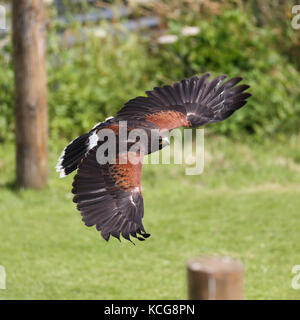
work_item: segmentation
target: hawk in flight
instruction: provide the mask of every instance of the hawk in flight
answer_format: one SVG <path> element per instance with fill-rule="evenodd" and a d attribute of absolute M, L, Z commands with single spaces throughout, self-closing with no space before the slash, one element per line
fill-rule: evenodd
<path fill-rule="evenodd" d="M 58 161 L 56 168 L 62 178 L 77 169 L 74 179 L 72 192 L 74 196 L 73 200 L 81 213 L 83 222 L 88 226 L 95 226 L 107 242 L 112 235 L 120 240 L 120 235 L 131 242 L 130 236 L 143 241 L 151 235 L 145 231 L 142 221 L 144 214 L 144 207 L 140 181 L 143 156 L 160 149 L 167 145 L 169 141 L 162 137 L 161 132 L 179 127 L 198 127 L 210 123 L 218 122 L 227 118 L 237 110 L 246 104 L 246 99 L 252 95 L 246 91 L 250 86 L 243 84 L 236 85 L 243 79 L 238 77 L 225 81 L 226 75 L 221 75 L 209 81 L 209 72 L 199 77 L 195 76 L 173 84 L 155 88 L 151 91 L 146 91 L 146 96 L 140 96 L 126 102 L 115 117 L 111 117 L 96 125 L 90 132 L 78 137 L 65 147 Z M 100 136 L 104 129 L 111 129 L 118 137 L 120 133 L 121 125 L 125 120 L 127 124 L 127 135 L 134 129 L 143 129 L 147 134 L 148 140 L 144 147 L 132 149 L 133 143 L 137 142 L 125 138 L 125 151 L 120 148 L 120 140 L 115 140 L 116 155 L 114 163 L 103 163 L 98 161 L 97 152 L 105 142 Z M 121 161 L 130 155 L 139 161 Z M 158 134 L 150 134 L 155 131 Z"/>

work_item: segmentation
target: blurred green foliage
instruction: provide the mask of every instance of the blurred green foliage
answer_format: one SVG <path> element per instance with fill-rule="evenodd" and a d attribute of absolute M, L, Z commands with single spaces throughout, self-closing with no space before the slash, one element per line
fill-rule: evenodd
<path fill-rule="evenodd" d="M 290 25 L 290 10 L 286 14 L 286 6 L 282 7 L 279 3 L 271 5 L 258 0 L 253 2 L 241 1 L 206 1 L 204 7 L 199 5 L 197 1 L 165 1 L 160 2 L 160 6 L 150 7 L 146 11 L 159 17 L 162 22 L 160 30 L 167 34 L 176 34 L 179 41 L 169 44 L 160 44 L 155 40 L 156 34 L 141 38 L 141 32 L 128 33 L 120 28 L 117 21 L 113 22 L 115 32 L 101 39 L 91 31 L 82 41 L 82 34 L 86 26 L 80 25 L 69 26 L 62 37 L 57 36 L 58 26 L 53 23 L 48 24 L 48 67 L 50 135 L 53 140 L 63 137 L 71 138 L 89 130 L 94 124 L 115 113 L 127 100 L 141 94 L 154 86 L 175 81 L 208 71 L 215 75 L 224 73 L 231 77 L 239 75 L 244 78 L 244 82 L 251 85 L 250 92 L 254 95 L 249 100 L 247 106 L 226 121 L 210 126 L 211 131 L 229 135 L 249 133 L 260 139 L 267 135 L 283 135 L 299 131 L 300 108 L 299 71 L 299 30 L 293 30 Z M 0 57 L 0 136 L 0 140 L 12 140 L 14 131 L 13 106 L 13 77 L 10 45 L 7 45 Z M 187 25 L 199 27 L 199 34 L 187 36 L 182 34 L 182 27 Z M 71 35 L 77 42 L 69 46 L 64 38 Z"/>
<path fill-rule="evenodd" d="M 169 78 L 176 79 L 211 70 L 214 75 L 225 73 L 231 77 L 239 75 L 243 77 L 245 82 L 251 86 L 250 90 L 253 96 L 242 111 L 238 112 L 229 120 L 214 125 L 210 128 L 215 132 L 230 134 L 237 134 L 242 130 L 262 136 L 266 134 L 277 134 L 289 132 L 295 132 L 299 130 L 300 108 L 300 92 L 299 87 L 300 73 L 288 59 L 276 49 L 276 34 L 272 28 L 267 27 L 261 28 L 256 25 L 253 18 L 245 12 L 234 10 L 227 10 L 215 16 L 210 20 L 198 20 L 199 34 L 192 36 L 181 35 L 181 24 L 173 21 L 169 22 L 169 32 L 178 36 L 177 42 L 155 48 L 155 54 L 160 63 L 158 70 Z"/>
<path fill-rule="evenodd" d="M 14 85 L 13 78 L 14 80 L 13 72 L 13 68 L 12 63 L 10 58 L 11 54 L 11 47 L 5 47 L 4 51 L 0 55 L 0 70 L 1 68 L 0 77 L 0 142 L 4 140 L 12 140 L 14 135 L 13 134 L 14 130 L 13 111 L 13 89 Z"/>
<path fill-rule="evenodd" d="M 125 38 L 121 36 L 114 36 L 99 40 L 91 35 L 83 44 L 78 44 L 69 49 L 60 47 L 56 38 L 49 44 L 50 57 L 48 69 L 49 79 L 49 104 L 51 136 L 56 138 L 61 136 L 74 137 L 74 135 L 88 131 L 98 122 L 109 116 L 114 115 L 124 102 L 138 94 L 142 94 L 146 88 L 155 84 L 153 80 L 156 69 L 148 58 L 145 47 L 140 44 L 136 34 L 130 34 Z"/>

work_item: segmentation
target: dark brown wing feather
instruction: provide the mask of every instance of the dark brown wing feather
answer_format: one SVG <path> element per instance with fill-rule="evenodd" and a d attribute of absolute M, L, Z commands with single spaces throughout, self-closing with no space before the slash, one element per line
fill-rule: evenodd
<path fill-rule="evenodd" d="M 225 119 L 245 104 L 247 99 L 251 94 L 243 92 L 250 87 L 246 85 L 235 86 L 243 79 L 239 77 L 235 77 L 225 82 L 222 81 L 227 77 L 225 75 L 221 75 L 208 82 L 209 72 L 199 77 L 197 76 L 175 83 L 171 86 L 156 87 L 151 91 L 146 91 L 147 97 L 138 97 L 128 101 L 120 110 L 117 114 L 117 118 L 122 120 L 135 119 L 142 119 L 146 121 L 151 122 L 161 129 L 169 130 L 180 126 L 197 127 L 209 123 L 217 122 Z"/>
<path fill-rule="evenodd" d="M 140 160 L 137 164 L 128 163 L 126 164 L 119 164 L 119 157 L 116 164 L 109 164 L 101 165 L 97 162 L 96 155 L 98 145 L 90 150 L 79 166 L 77 173 L 74 178 L 73 187 L 72 191 L 75 195 L 73 200 L 77 205 L 78 210 L 81 212 L 82 219 L 87 226 L 91 226 L 96 225 L 97 230 L 101 232 L 102 237 L 108 242 L 110 235 L 120 239 L 120 234 L 126 239 L 130 241 L 130 236 L 143 240 L 151 235 L 146 233 L 142 223 L 144 212 L 143 198 L 141 194 L 140 184 L 141 170 L 142 164 Z M 139 154 L 135 154 L 135 158 L 139 158 Z"/>

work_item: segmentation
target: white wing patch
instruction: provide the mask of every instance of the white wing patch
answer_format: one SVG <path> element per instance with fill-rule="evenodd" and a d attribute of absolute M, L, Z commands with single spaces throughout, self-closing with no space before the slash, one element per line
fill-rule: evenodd
<path fill-rule="evenodd" d="M 62 164 L 64 160 L 67 147 L 73 143 L 77 138 L 73 140 L 63 149 L 63 150 L 60 156 L 56 165 L 56 172 L 59 172 L 60 174 L 60 178 L 62 178 L 66 176 L 65 169 Z M 99 139 L 98 138 L 96 131 L 95 131 L 89 136 L 88 141 L 87 150 L 85 151 L 88 151 L 97 145 Z M 92 130 L 94 129 L 103 123 L 113 118 L 112 116 L 107 118 L 106 117 L 105 121 L 97 123 L 93 128 Z"/>
<path fill-rule="evenodd" d="M 67 145 L 63 150 L 58 160 L 56 167 L 56 172 L 59 172 L 60 174 L 60 178 L 64 178 L 62 177 L 66 176 L 64 168 L 63 169 L 62 163 L 64 159 L 65 153 L 65 149 L 66 151 Z M 72 140 L 71 144 L 73 142 Z"/>
<path fill-rule="evenodd" d="M 95 130 L 92 135 L 89 138 L 88 150 L 89 150 L 96 146 L 98 142 L 98 136 Z"/>

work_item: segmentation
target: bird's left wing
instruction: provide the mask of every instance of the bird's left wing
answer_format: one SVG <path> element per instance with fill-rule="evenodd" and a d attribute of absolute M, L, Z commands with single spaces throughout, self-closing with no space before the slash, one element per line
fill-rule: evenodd
<path fill-rule="evenodd" d="M 73 187 L 72 191 L 75 195 L 73 200 L 77 205 L 78 210 L 81 212 L 83 222 L 88 226 L 96 225 L 97 230 L 101 232 L 101 235 L 107 242 L 112 235 L 120 240 L 120 235 L 131 242 L 130 236 L 143 240 L 150 236 L 145 230 L 142 223 L 142 219 L 144 214 L 144 207 L 140 184 L 142 161 L 142 157 L 137 153 L 129 152 L 126 154 L 119 154 L 116 160 L 116 164 L 107 164 L 101 165 L 97 160 L 97 153 L 98 145 L 90 150 L 80 164 L 77 173 L 74 178 Z M 123 156 L 127 157 L 127 163 L 123 165 L 120 160 Z M 130 158 L 135 160 L 130 162 Z"/>
<path fill-rule="evenodd" d="M 117 117 L 121 120 L 138 119 L 153 123 L 162 131 L 169 130 L 182 126 L 191 127 L 196 127 L 215 122 L 221 121 L 227 118 L 237 110 L 246 104 L 246 99 L 252 95 L 247 92 L 243 92 L 249 88 L 246 84 L 235 86 L 243 79 L 239 77 L 232 78 L 223 83 L 223 81 L 227 76 L 221 75 L 209 81 L 209 73 L 206 73 L 199 77 L 197 76 L 177 82 L 172 85 L 166 85 L 162 87 L 156 87 L 150 91 L 146 91 L 147 97 L 140 96 L 128 101 L 117 113 Z"/>

